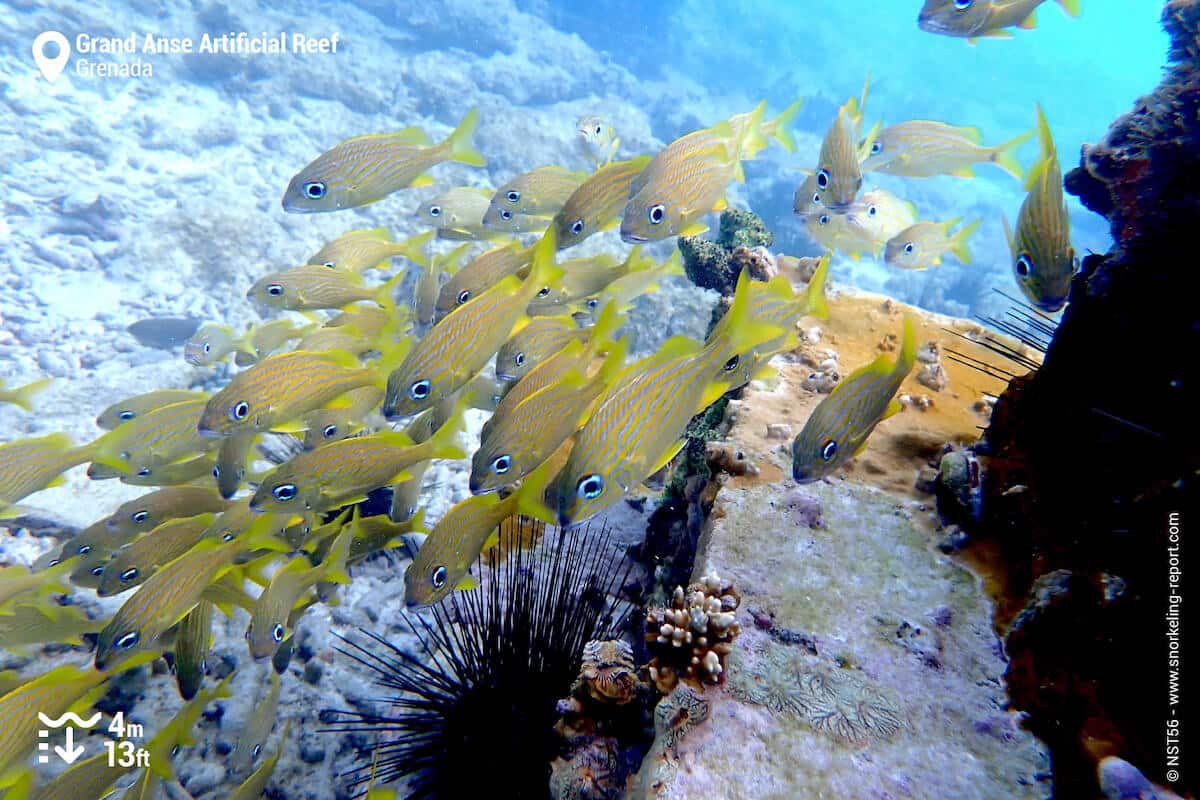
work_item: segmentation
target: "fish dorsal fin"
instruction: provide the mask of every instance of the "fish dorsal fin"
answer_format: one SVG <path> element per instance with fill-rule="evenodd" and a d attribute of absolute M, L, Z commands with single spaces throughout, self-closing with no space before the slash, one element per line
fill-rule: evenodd
<path fill-rule="evenodd" d="M 431 144 L 431 141 L 427 134 L 420 128 L 416 126 L 410 126 L 392 132 L 388 135 L 395 143 L 408 145 L 427 146 Z"/>

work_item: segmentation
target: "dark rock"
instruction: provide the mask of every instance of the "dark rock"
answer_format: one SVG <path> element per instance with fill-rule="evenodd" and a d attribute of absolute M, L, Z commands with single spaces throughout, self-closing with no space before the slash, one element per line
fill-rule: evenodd
<path fill-rule="evenodd" d="M 216 753 L 221 756 L 226 756 L 232 753 L 235 748 L 232 744 L 222 739 L 218 739 L 215 746 Z"/>
<path fill-rule="evenodd" d="M 727 297 L 733 295 L 741 265 L 731 261 L 732 252 L 739 247 L 752 248 L 760 246 L 769 247 L 774 241 L 773 235 L 765 226 L 761 218 L 752 212 L 738 209 L 728 209 L 721 214 L 719 232 L 715 241 L 694 236 L 678 238 L 678 245 L 683 259 L 685 271 L 691 281 L 702 288 L 712 289 Z"/>
<path fill-rule="evenodd" d="M 304 668 L 302 675 L 303 680 L 312 685 L 317 685 L 323 676 L 323 667 L 318 660 L 313 659 L 306 662 Z"/>
<path fill-rule="evenodd" d="M 302 742 L 300 748 L 300 757 L 303 762 L 309 764 L 315 764 L 323 762 L 326 756 L 326 749 L 322 746 L 315 745 L 308 743 Z"/>

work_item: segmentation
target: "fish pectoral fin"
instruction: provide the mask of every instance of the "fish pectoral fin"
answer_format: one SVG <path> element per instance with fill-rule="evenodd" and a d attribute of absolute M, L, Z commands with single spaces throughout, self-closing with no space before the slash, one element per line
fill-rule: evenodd
<path fill-rule="evenodd" d="M 971 166 L 965 166 L 951 172 L 950 174 L 956 177 L 967 178 L 972 178 L 976 177 L 976 173 Z"/>
<path fill-rule="evenodd" d="M 712 207 L 712 211 L 722 211 L 728 208 L 727 197 L 721 196 Z"/>
<path fill-rule="evenodd" d="M 709 230 L 709 226 L 701 222 L 696 222 L 687 226 L 678 233 L 679 236 L 696 236 L 704 233 Z"/>
<path fill-rule="evenodd" d="M 468 574 L 463 577 L 456 586 L 456 589 L 461 590 L 470 590 L 479 586 L 480 582 L 478 578 L 468 573 Z"/>
<path fill-rule="evenodd" d="M 499 542 L 499 527 L 494 531 L 485 539 L 481 548 L 481 552 L 485 552 L 496 546 Z"/>
<path fill-rule="evenodd" d="M 682 439 L 670 447 L 656 463 L 651 468 L 649 474 L 652 475 L 665 467 L 679 453 L 686 443 L 687 439 Z"/>
<path fill-rule="evenodd" d="M 434 178 L 428 174 L 421 174 L 412 180 L 409 185 L 411 187 L 423 187 L 433 185 L 434 181 Z"/>
<path fill-rule="evenodd" d="M 882 416 L 881 417 L 881 421 L 903 411 L 903 406 L 897 399 L 893 398 L 889 403 Z"/>

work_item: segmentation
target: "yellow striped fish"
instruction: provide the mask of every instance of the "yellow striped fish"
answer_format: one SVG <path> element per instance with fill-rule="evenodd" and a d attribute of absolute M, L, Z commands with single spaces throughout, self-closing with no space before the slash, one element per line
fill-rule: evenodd
<path fill-rule="evenodd" d="M 208 513 L 181 519 L 169 520 L 117 551 L 104 566 L 100 582 L 96 589 L 98 596 L 105 597 L 118 594 L 141 584 L 160 567 L 184 554 L 196 544 L 216 518 L 213 514 Z"/>
<path fill-rule="evenodd" d="M 184 357 L 186 362 L 194 366 L 210 366 L 223 360 L 229 355 L 236 352 L 241 345 L 241 339 L 230 326 L 209 323 L 201 326 L 184 344 Z M 101 427 L 110 428 L 116 425 L 102 425 Z"/>
<path fill-rule="evenodd" d="M 424 509 L 419 509 L 405 520 L 396 522 L 383 515 L 353 518 L 348 524 L 352 534 L 348 549 L 347 565 L 353 565 L 362 562 L 372 554 L 395 545 L 400 537 L 413 532 L 423 530 Z"/>
<path fill-rule="evenodd" d="M 200 434 L 197 425 L 209 399 L 201 397 L 159 407 L 143 414 L 105 434 L 94 442 L 93 460 L 127 473 L 136 473 L 175 462 L 187 456 L 194 456 L 205 452 L 213 443 Z"/>
<path fill-rule="evenodd" d="M 264 476 L 249 505 L 256 510 L 288 511 L 301 508 L 319 511 L 342 505 L 396 480 L 411 465 L 434 458 L 458 459 L 466 456 L 456 443 L 463 419 L 460 410 L 427 441 L 414 445 L 407 435 L 389 431 L 338 441 L 299 454 Z"/>
<path fill-rule="evenodd" d="M 825 208 L 836 214 L 844 214 L 853 202 L 863 183 L 863 176 L 858 153 L 853 137 L 852 124 L 847 122 L 847 110 L 843 107 L 828 129 L 821 146 L 818 165 L 815 174 L 815 193 Z"/>
<path fill-rule="evenodd" d="M 4 649 L 11 652 L 31 646 L 51 643 L 70 644 L 83 647 L 82 634 L 95 633 L 104 626 L 103 620 L 93 620 L 77 606 L 60 606 L 57 602 L 43 601 L 35 604 L 13 603 L 5 606 L 0 616 L 0 642 L 4 642 Z"/>
<path fill-rule="evenodd" d="M 500 422 L 528 397 L 559 380 L 571 370 L 590 365 L 594 358 L 607 352 L 615 343 L 615 333 L 625 319 L 616 313 L 614 305 L 604 309 L 594 327 L 586 330 L 587 335 L 586 346 L 581 339 L 578 347 L 569 343 L 559 350 L 549 354 L 528 371 L 526 375 L 507 391 L 481 429 L 481 438 L 488 439 L 493 426 Z"/>
<path fill-rule="evenodd" d="M 747 279 L 744 271 L 728 313 L 727 334 L 702 347 L 685 337 L 674 337 L 655 355 L 633 367 L 602 396 L 586 424 L 577 435 L 570 456 L 547 495 L 561 527 L 576 526 L 607 508 L 671 460 L 683 444 L 683 435 L 691 418 L 722 395 L 729 387 L 728 382 L 711 382 L 708 378 L 735 354 L 744 352 L 779 335 L 779 329 L 758 323 L 749 317 Z"/>
<path fill-rule="evenodd" d="M 732 388 L 748 383 L 767 363 L 772 355 L 796 347 L 795 329 L 801 318 L 807 316 L 823 319 L 829 317 L 825 299 L 825 286 L 832 254 L 826 252 L 822 257 L 804 292 L 797 297 L 786 275 L 778 275 L 767 282 L 752 281 L 747 283 L 749 294 L 749 313 L 752 319 L 779 328 L 782 332 L 779 336 L 755 346 L 751 351 L 735 354 L 721 366 L 721 371 L 710 378 L 729 380 Z M 710 344 L 718 338 L 727 335 L 728 315 L 724 315 L 713 327 L 706 342 Z"/>
<path fill-rule="evenodd" d="M 263 747 L 276 721 L 281 683 L 279 675 L 272 670 L 268 670 L 268 689 L 261 702 L 250 710 L 238 734 L 236 746 L 230 757 L 230 768 L 234 774 L 240 775 L 248 772 L 260 755 Z"/>
<path fill-rule="evenodd" d="M 640 156 L 634 159 L 610 163 L 600 168 L 575 189 L 555 216 L 553 222 L 556 228 L 560 250 L 576 245 L 593 234 L 613 227 L 620 221 L 624 207 L 629 197 L 632 182 L 650 162 L 650 156 Z"/>
<path fill-rule="evenodd" d="M 478 166 L 485 165 L 484 157 L 470 144 L 478 119 L 478 109 L 471 109 L 448 138 L 436 145 L 429 145 L 427 136 L 418 128 L 407 128 L 393 133 L 365 135 L 345 140 L 319 156 L 292 178 L 282 199 L 283 210 L 293 213 L 327 212 L 370 204 L 404 187 L 429 185 L 433 180 L 422 173 L 432 166 L 449 161 Z"/>
<path fill-rule="evenodd" d="M 88 477 L 95 480 L 110 478 L 119 478 L 122 483 L 138 486 L 174 486 L 193 482 L 211 474 L 215 464 L 214 460 L 206 455 L 155 467 L 144 466 L 135 472 L 129 472 L 95 462 L 89 465 L 87 472 Z"/>
<path fill-rule="evenodd" d="M 615 132 L 614 128 L 599 115 L 585 115 L 579 119 L 576 126 L 578 147 L 584 156 L 598 165 L 603 165 L 609 163 L 615 155 L 620 141 Z"/>
<path fill-rule="evenodd" d="M 488 240 L 504 235 L 483 225 L 483 218 L 490 206 L 495 190 L 489 188 L 471 187 L 457 187 L 445 191 L 419 206 L 416 216 L 423 224 L 434 228 L 439 239 L 460 240 Z M 516 222 L 522 231 L 539 231 L 547 225 L 543 219 L 519 216 Z"/>
<path fill-rule="evenodd" d="M 194 607 L 203 593 L 222 571 L 230 566 L 241 545 L 239 541 L 224 542 L 218 539 L 204 539 L 188 552 L 159 569 L 132 595 L 128 598 L 98 636 L 94 662 L 98 671 L 138 651 L 152 648 L 160 636 Z"/>
<path fill-rule="evenodd" d="M 952 234 L 951 230 L 961 222 L 961 217 L 945 222 L 919 222 L 901 231 L 888 241 L 884 249 L 884 260 L 888 265 L 904 269 L 921 270 L 940 264 L 945 253 L 950 251 L 961 264 L 970 264 L 971 256 L 967 241 L 979 226 L 980 220 L 971 221 Z"/>
<path fill-rule="evenodd" d="M 523 282 L 510 275 L 480 296 L 457 308 L 434 326 L 427 335 L 417 342 L 402 364 L 389 375 L 382 413 L 389 419 L 415 415 L 458 390 L 483 368 L 523 319 L 526 306 L 540 290 L 556 283 L 562 272 L 554 262 L 555 239 L 553 229 L 549 229 L 536 246 L 531 271 Z"/>
<path fill-rule="evenodd" d="M 283 750 L 283 744 L 286 739 L 290 725 L 290 720 L 284 726 L 278 738 L 275 751 L 241 784 L 229 795 L 228 800 L 260 800 L 267 787 L 278 760 Z"/>
<path fill-rule="evenodd" d="M 518 274 L 529 265 L 532 255 L 532 248 L 523 248 L 518 241 L 508 245 L 490 250 L 478 256 L 457 272 L 441 287 L 436 304 L 436 319 L 440 320 L 456 308 L 477 297 L 509 275 Z"/>
<path fill-rule="evenodd" d="M 184 700 L 192 700 L 197 694 L 202 684 L 206 670 L 206 659 L 213 641 L 212 624 L 213 620 L 214 604 L 208 600 L 202 599 L 179 623 L 174 644 L 172 670 L 175 675 L 180 695 Z"/>
<path fill-rule="evenodd" d="M 231 505 L 210 488 L 195 486 L 181 486 L 162 489 L 148 493 L 120 505 L 105 522 L 107 530 L 118 533 L 132 535 L 152 530 L 168 520 L 189 517 L 205 513 L 219 513 Z"/>
<path fill-rule="evenodd" d="M 851 225 L 846 214 L 835 214 L 822 207 L 796 215 L 806 234 L 822 248 L 843 253 L 856 261 L 861 259 L 863 253 L 871 253 L 879 249 L 869 232 L 858 226 Z"/>
<path fill-rule="evenodd" d="M 167 389 L 154 391 L 126 398 L 105 408 L 96 418 L 96 424 L 103 429 L 110 430 L 141 415 L 158 408 L 175 403 L 207 397 L 205 393 L 186 390 Z"/>
<path fill-rule="evenodd" d="M 421 271 L 414 289 L 413 307 L 416 321 L 420 325 L 428 326 L 434 322 L 436 315 L 436 305 L 444 276 L 452 275 L 459 270 L 463 256 L 471 247 L 471 243 L 465 243 L 443 255 L 436 254 L 431 258 L 429 266 Z"/>
<path fill-rule="evenodd" d="M 15 564 L 0 568 L 0 605 L 4 604 L 15 597 L 33 592 L 40 598 L 48 594 L 67 590 L 59 581 L 59 579 L 67 570 L 67 565 L 55 564 L 46 569 L 35 571 L 23 565 Z"/>
<path fill-rule="evenodd" d="M 1012 257 L 1014 276 L 1023 293 L 1039 309 L 1048 313 L 1058 312 L 1066 303 L 1072 278 L 1080 265 L 1071 241 L 1069 216 L 1065 205 L 1062 177 L 1053 140 L 1040 104 L 1037 109 L 1039 135 L 1042 152 L 1041 159 L 1031 172 L 1027 195 L 1018 213 L 1015 232 L 1009 228 L 1007 219 L 1002 218 Z"/>
<path fill-rule="evenodd" d="M 257 432 L 250 431 L 235 434 L 221 439 L 212 471 L 219 495 L 227 500 L 233 497 L 239 489 L 245 476 L 247 462 L 257 437 Z"/>
<path fill-rule="evenodd" d="M 657 154 L 631 184 L 631 194 L 623 210 L 620 232 L 623 241 L 636 244 L 681 235 L 698 235 L 708 228 L 698 220 L 706 214 L 726 208 L 725 191 L 729 184 L 741 176 L 740 145 L 729 122 L 722 122 L 712 128 L 693 132 L 673 141 Z"/>
<path fill-rule="evenodd" d="M 336 308 L 363 301 L 373 301 L 382 306 L 390 306 L 395 286 L 406 274 L 400 273 L 384 283 L 373 287 L 366 287 L 359 275 L 319 265 L 304 265 L 267 276 L 257 281 L 247 292 L 247 298 L 271 308 L 299 311 Z"/>
<path fill-rule="evenodd" d="M 1028 29 L 1035 27 L 1035 10 L 1046 0 L 926 0 L 918 15 L 918 26 L 921 30 L 942 35 L 967 38 L 972 42 L 979 37 L 1009 38 L 1011 34 L 1005 29 L 1013 27 Z M 1078 16 L 1080 12 L 1080 0 L 1055 0 L 1071 16 Z"/>
<path fill-rule="evenodd" d="M 309 412 L 301 417 L 301 424 L 306 428 L 303 441 L 304 448 L 308 450 L 343 439 L 360 429 L 363 424 L 363 418 L 381 404 L 383 397 L 383 388 L 375 386 L 365 386 L 346 393 L 335 404 Z"/>
<path fill-rule="evenodd" d="M 915 205 L 899 198 L 885 190 L 876 188 L 863 193 L 851 206 L 845 216 L 846 223 L 856 232 L 855 238 L 869 245 L 869 251 L 873 256 L 877 256 L 889 240 L 906 228 L 919 221 Z"/>
<path fill-rule="evenodd" d="M 533 517 L 546 516 L 538 497 L 544 490 L 550 467 L 547 463 L 528 476 L 519 489 L 502 499 L 495 493 L 469 497 L 451 507 L 434 527 L 405 571 L 405 603 L 408 608 L 422 607 L 437 603 L 456 590 L 473 588 L 478 585 L 478 579 L 470 575 L 470 568 L 484 551 L 499 542 L 499 526 L 517 513 Z"/>
<path fill-rule="evenodd" d="M 61 475 L 73 467 L 91 459 L 95 449 L 94 445 L 74 446 L 69 436 L 64 433 L 56 433 L 41 437 L 23 439 L 0 444 L 0 516 L 4 515 L 4 510 L 28 495 L 63 483 Z"/>
<path fill-rule="evenodd" d="M 936 175 L 949 175 L 968 178 L 975 177 L 973 164 L 990 162 L 1019 180 L 1024 172 L 1015 158 L 1015 151 L 1034 135 L 1032 129 L 1004 143 L 992 146 L 982 146 L 982 133 L 978 128 L 967 126 L 954 126 L 934 120 L 912 120 L 887 127 L 878 132 L 870 146 L 869 155 L 861 166 L 864 173 L 873 171 L 905 177 L 928 177 Z"/>
<path fill-rule="evenodd" d="M 792 445 L 793 477 L 800 484 L 815 481 L 831 473 L 847 460 L 862 451 L 870 434 L 881 421 L 902 408 L 893 398 L 915 363 L 917 329 L 914 315 L 905 314 L 901 352 L 892 363 L 885 354 L 846 377 L 814 409 Z"/>
<path fill-rule="evenodd" d="M 54 382 L 53 378 L 42 379 L 11 389 L 6 388 L 4 379 L 0 377 L 0 403 L 9 403 L 17 406 L 27 411 L 33 411 L 32 402 L 34 397 L 39 393 L 47 388 Z"/>
<path fill-rule="evenodd" d="M 635 298 L 657 291 L 663 279 L 669 276 L 685 274 L 680 251 L 676 248 L 667 260 L 657 264 L 652 258 L 642 258 L 638 264 L 597 292 L 580 298 L 571 304 L 573 318 L 581 325 L 593 324 L 598 310 L 606 307 L 610 302 L 620 312 L 629 311 Z"/>
<path fill-rule="evenodd" d="M 394 241 L 389 230 L 384 226 L 371 229 L 361 229 L 348 231 L 327 243 L 305 262 L 346 271 L 360 273 L 369 269 L 389 269 L 392 259 L 399 257 L 423 266 L 426 262 L 425 250 L 432 237 L 432 232 L 424 232 L 401 241 Z"/>
<path fill-rule="evenodd" d="M 555 165 L 547 165 L 521 174 L 500 187 L 496 190 L 482 219 L 482 225 L 491 230 L 509 233 L 525 232 L 529 229 L 521 226 L 528 222 L 521 217 L 555 215 L 572 194 L 583 182 L 586 177 L 584 173 L 571 171 Z"/>
<path fill-rule="evenodd" d="M 252 326 L 243 336 L 235 351 L 234 363 L 240 367 L 248 366 L 275 352 L 289 341 L 300 339 L 316 329 L 316 325 L 312 323 L 298 326 L 288 319 L 277 319 Z"/>
<path fill-rule="evenodd" d="M 584 341 L 590 334 L 589 330 L 578 326 L 569 315 L 555 316 L 541 316 L 531 319 L 529 323 L 510 338 L 500 349 L 497 354 L 495 369 L 497 379 L 506 382 L 518 381 L 535 366 L 546 358 L 560 351 L 573 341 Z"/>
<path fill-rule="evenodd" d="M 473 456 L 468 489 L 475 495 L 496 491 L 523 478 L 548 459 L 585 421 L 598 396 L 610 387 L 624 368 L 627 340 L 623 338 L 610 348 L 607 358 L 596 374 L 589 378 L 581 370 L 571 370 L 528 397 L 498 419 L 495 414 L 488 432 Z M 587 360 L 580 357 L 583 346 L 573 342 L 568 349 L 575 351 L 575 364 L 586 368 Z"/>
<path fill-rule="evenodd" d="M 313 567 L 306 556 L 296 556 L 276 572 L 257 600 L 245 635 L 252 655 L 256 659 L 266 658 L 272 655 L 290 631 L 289 617 L 305 592 L 320 581 L 350 582 L 344 570 L 352 531 L 346 526 L 338 535 L 330 552 L 322 562 Z"/>
<path fill-rule="evenodd" d="M 573 303 L 598 292 L 635 266 L 641 267 L 645 260 L 641 255 L 640 247 L 634 247 L 624 262 L 619 262 L 611 254 L 603 253 L 589 257 L 569 260 L 559 264 L 564 274 L 552 285 L 544 285 L 529 302 L 525 313 L 531 316 L 563 314 Z"/>
<path fill-rule="evenodd" d="M 293 351 L 271 356 L 235 376 L 227 385 L 209 399 L 199 420 L 198 429 L 203 435 L 226 436 L 250 430 L 265 431 L 291 421 L 308 411 L 322 406 L 352 389 L 375 384 L 379 380 L 374 370 L 359 368 L 356 359 L 346 353 Z"/>
<path fill-rule="evenodd" d="M 339 312 L 323 325 L 323 329 L 331 329 L 344 328 L 365 338 L 373 339 L 381 335 L 396 322 L 396 312 L 373 305 L 358 305 L 350 307 Z M 304 349 L 299 346 L 295 349 Z"/>

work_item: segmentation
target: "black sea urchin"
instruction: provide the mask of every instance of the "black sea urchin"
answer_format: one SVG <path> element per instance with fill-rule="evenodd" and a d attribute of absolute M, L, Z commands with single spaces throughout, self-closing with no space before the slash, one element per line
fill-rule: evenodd
<path fill-rule="evenodd" d="M 629 562 L 612 554 L 606 530 L 546 531 L 540 546 L 528 550 L 533 521 L 523 520 L 502 527 L 500 545 L 480 557 L 478 573 L 483 583 L 475 590 L 457 593 L 432 610 L 432 619 L 407 620 L 425 652 L 413 656 L 374 633 L 363 644 L 346 639 L 343 653 L 374 672 L 374 683 L 398 693 L 381 699 L 390 709 L 380 715 L 351 711 L 326 711 L 323 716 L 334 724 L 325 730 L 373 735 L 377 743 L 360 751 L 361 764 L 348 772 L 352 788 L 381 783 L 406 778 L 409 798 L 461 798 L 466 797 L 547 798 L 550 764 L 563 745 L 553 728 L 557 718 L 556 701 L 567 694 L 580 669 L 583 647 L 589 640 L 615 638 L 626 621 L 631 606 L 614 598 L 628 578 Z"/>

